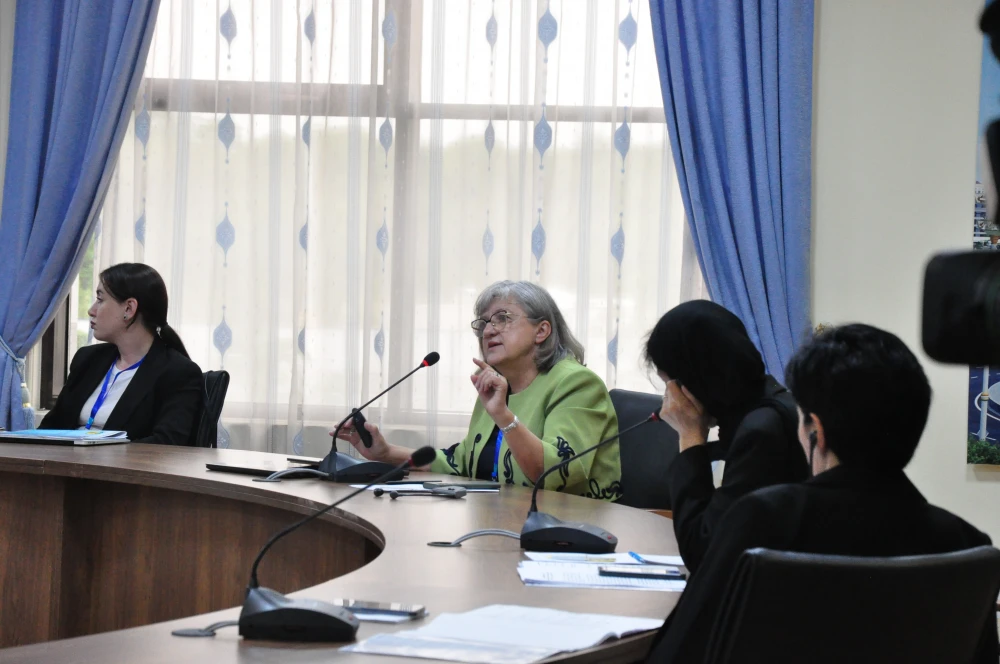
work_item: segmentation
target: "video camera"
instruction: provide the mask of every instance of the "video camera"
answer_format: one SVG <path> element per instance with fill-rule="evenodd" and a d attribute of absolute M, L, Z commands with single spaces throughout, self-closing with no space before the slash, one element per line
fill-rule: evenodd
<path fill-rule="evenodd" d="M 1000 365 L 1000 251 L 989 250 L 938 254 L 930 260 L 925 270 L 922 319 L 922 341 L 925 352 L 933 359 L 945 363 L 969 365 Z M 1000 119 L 996 119 L 986 128 L 985 137 L 992 181 L 987 184 L 992 200 L 996 200 L 996 184 L 1000 179 Z M 980 19 L 980 29 L 989 40 L 992 54 L 1000 61 L 1000 0 L 987 5 Z M 994 219 L 987 221 L 985 206 L 981 212 L 977 201 L 977 213 L 985 223 L 997 223 L 996 210 L 991 210 Z M 995 235 L 1000 236 L 1000 228 Z"/>

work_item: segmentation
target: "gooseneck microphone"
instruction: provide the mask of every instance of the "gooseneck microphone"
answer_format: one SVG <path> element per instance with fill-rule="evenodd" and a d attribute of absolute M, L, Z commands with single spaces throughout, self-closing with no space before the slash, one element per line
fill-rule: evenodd
<path fill-rule="evenodd" d="M 370 433 L 364 428 L 365 419 L 360 412 L 365 408 L 393 389 L 421 369 L 432 366 L 440 360 L 439 352 L 429 352 L 419 365 L 358 408 L 353 409 L 337 426 L 332 437 L 331 450 L 316 467 L 308 468 L 292 468 L 274 473 L 263 481 L 275 481 L 286 475 L 302 476 L 313 475 L 336 482 L 353 483 L 363 483 L 390 472 L 394 474 L 388 477 L 381 477 L 380 481 L 398 480 L 403 477 L 404 471 L 387 463 L 354 458 L 337 450 L 337 436 L 348 421 L 352 419 L 366 448 L 370 448 L 372 444 Z"/>
<path fill-rule="evenodd" d="M 409 459 L 366 485 L 352 492 L 273 535 L 261 549 L 252 565 L 247 592 L 239 619 L 239 634 L 247 639 L 305 642 L 336 642 L 353 640 L 359 625 L 357 618 L 348 609 L 321 601 L 288 597 L 276 591 L 259 585 L 257 573 L 259 564 L 267 552 L 278 540 L 376 484 L 386 481 L 391 475 L 408 468 L 424 466 L 432 462 L 435 456 L 434 448 L 426 446 L 415 451 Z"/>
<path fill-rule="evenodd" d="M 354 483 L 366 481 L 394 469 L 396 475 L 383 479 L 383 481 L 399 479 L 404 475 L 402 469 L 395 469 L 388 463 L 358 459 L 337 451 L 337 436 L 349 419 L 353 419 L 366 447 L 371 447 L 371 438 L 364 426 L 364 419 L 360 412 L 366 407 L 377 400 L 421 369 L 432 366 L 440 360 L 439 352 L 429 352 L 419 365 L 361 406 L 353 411 L 338 424 L 332 437 L 331 451 L 321 462 L 318 467 L 319 471 L 327 474 L 332 481 Z"/>
<path fill-rule="evenodd" d="M 645 419 L 621 430 L 616 434 L 546 469 L 535 482 L 529 511 L 520 533 L 501 529 L 488 529 L 471 532 L 450 542 L 437 541 L 427 543 L 431 547 L 456 547 L 466 540 L 481 536 L 494 535 L 519 539 L 521 548 L 528 551 L 550 552 L 607 553 L 614 552 L 618 542 L 614 535 L 596 526 L 578 522 L 565 522 L 549 514 L 537 511 L 537 497 L 539 489 L 544 486 L 545 479 L 549 474 L 614 441 L 624 434 L 653 421 L 660 421 L 659 413 L 653 412 Z"/>
<path fill-rule="evenodd" d="M 632 425 L 612 436 L 545 470 L 535 482 L 530 509 L 520 534 L 521 548 L 528 551 L 558 551 L 588 553 L 607 553 L 614 552 L 618 542 L 617 537 L 605 530 L 594 525 L 577 522 L 565 522 L 552 515 L 537 511 L 537 494 L 549 474 L 567 466 L 574 461 L 616 440 L 622 435 L 648 423 L 660 420 L 658 413 L 654 412 L 644 420 Z"/>

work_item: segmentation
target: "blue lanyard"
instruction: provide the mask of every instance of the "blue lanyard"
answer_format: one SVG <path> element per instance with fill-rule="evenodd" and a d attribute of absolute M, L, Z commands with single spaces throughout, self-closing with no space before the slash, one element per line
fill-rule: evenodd
<path fill-rule="evenodd" d="M 104 380 L 102 388 L 91 411 L 86 427 L 89 431 L 93 425 L 96 415 L 105 401 L 111 388 L 119 377 L 126 372 L 135 370 L 142 364 L 144 357 L 133 365 L 121 371 L 112 378 L 116 363 L 118 358 L 117 357 L 110 367 Z"/>
<path fill-rule="evenodd" d="M 495 455 L 492 476 L 492 481 L 498 481 L 498 467 L 500 456 L 501 447 L 503 440 L 503 430 L 498 430 L 495 446 Z"/>

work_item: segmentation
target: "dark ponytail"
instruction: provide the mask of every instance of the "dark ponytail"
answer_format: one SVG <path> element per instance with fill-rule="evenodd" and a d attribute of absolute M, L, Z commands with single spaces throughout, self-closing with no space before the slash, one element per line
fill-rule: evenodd
<path fill-rule="evenodd" d="M 185 356 L 189 356 L 179 336 L 167 323 L 168 298 L 165 284 L 158 272 L 150 266 L 139 263 L 122 263 L 111 266 L 100 273 L 100 281 L 106 293 L 120 303 L 132 298 L 136 299 L 136 316 L 129 322 L 129 326 L 137 320 L 152 334 L 159 337 L 167 347 L 171 348 Z"/>

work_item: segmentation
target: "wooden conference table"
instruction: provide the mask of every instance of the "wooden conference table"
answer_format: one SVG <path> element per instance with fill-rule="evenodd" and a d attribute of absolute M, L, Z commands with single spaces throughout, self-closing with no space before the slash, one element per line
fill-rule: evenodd
<path fill-rule="evenodd" d="M 262 484 L 247 476 L 207 471 L 206 461 L 245 462 L 267 457 L 283 463 L 285 457 L 252 452 L 132 444 L 82 448 L 0 443 L 0 663 L 22 663 L 199 662 L 217 664 L 280 661 L 284 663 L 416 661 L 338 652 L 337 645 L 243 641 L 234 627 L 222 629 L 214 638 L 171 637 L 170 630 L 237 619 L 252 559 L 271 533 L 345 494 L 349 487 L 310 478 Z M 519 530 L 530 503 L 530 490 L 510 487 L 497 494 L 471 494 L 460 500 L 414 497 L 393 500 L 366 492 L 276 544 L 259 568 L 263 586 L 318 599 L 346 598 L 424 604 L 432 616 L 498 603 L 518 604 L 576 611 L 663 618 L 680 597 L 673 593 L 524 587 L 515 571 L 522 554 L 515 539 L 494 537 L 474 539 L 455 549 L 428 548 L 427 541 L 452 539 L 480 527 Z M 677 550 L 670 522 L 652 513 L 548 491 L 539 499 L 539 507 L 558 516 L 598 524 L 619 536 L 619 550 L 673 555 Z M 556 659 L 577 662 L 632 662 L 642 657 L 653 637 L 647 633 Z M 415 628 L 421 621 L 394 625 L 361 623 L 358 640 L 382 631 Z M 416 473 L 411 478 L 431 479 L 439 476 Z"/>

